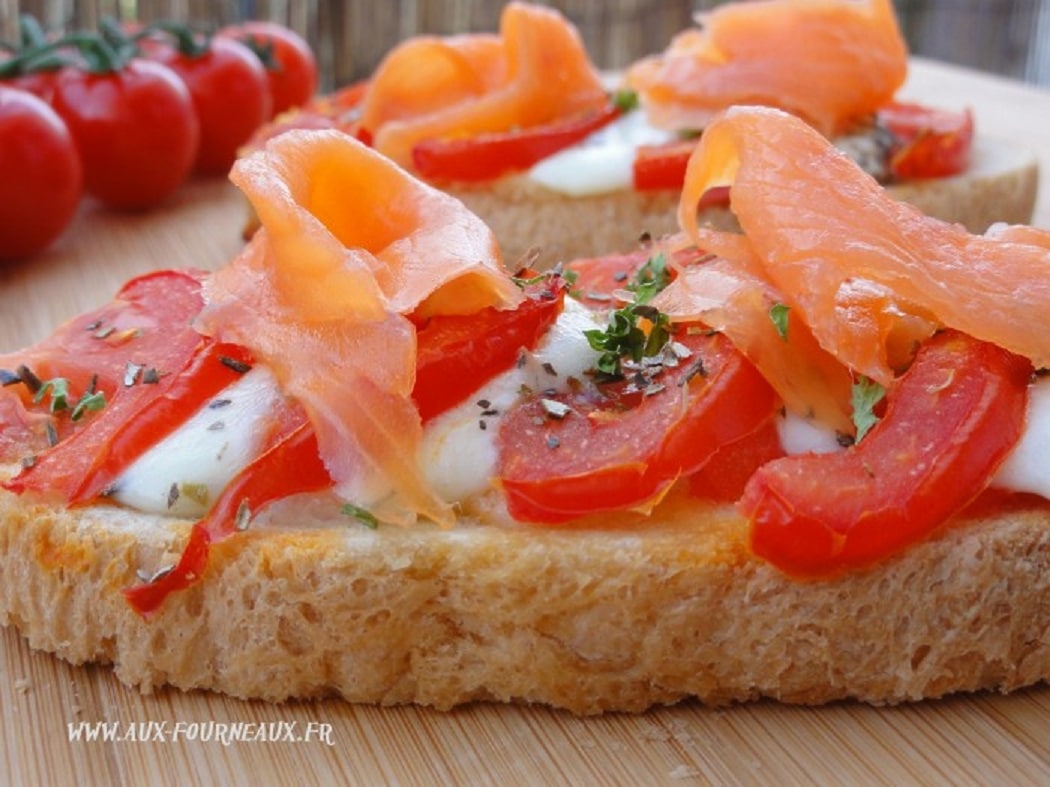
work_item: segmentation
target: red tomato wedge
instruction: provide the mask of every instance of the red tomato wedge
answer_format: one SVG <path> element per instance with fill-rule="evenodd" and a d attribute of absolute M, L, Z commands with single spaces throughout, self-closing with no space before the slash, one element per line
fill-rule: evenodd
<path fill-rule="evenodd" d="M 63 377 L 68 383 L 70 398 L 74 401 L 93 385 L 109 402 L 122 387 L 131 365 L 167 374 L 181 368 L 202 339 L 188 324 L 201 307 L 201 273 L 193 271 L 160 271 L 134 278 L 124 285 L 109 304 L 68 321 L 49 337 L 27 348 L 0 356 L 0 367 L 12 373 L 23 365 L 41 381 Z M 33 393 L 22 385 L 9 385 L 3 389 L 3 397 L 17 397 L 35 413 L 47 414 L 49 401 L 32 404 Z M 64 411 L 46 416 L 59 442 L 69 436 L 76 426 Z M 44 446 L 26 443 L 22 450 L 32 451 Z"/>
<path fill-rule="evenodd" d="M 489 307 L 471 315 L 439 315 L 431 318 L 417 329 L 416 379 L 412 394 L 424 423 L 449 408 L 459 403 L 489 380 L 512 366 L 523 349 L 532 349 L 560 314 L 564 301 L 564 281 L 559 277 L 544 277 L 526 288 L 526 297 L 517 308 L 510 310 Z"/>
<path fill-rule="evenodd" d="M 625 293 L 633 299 L 630 287 L 636 285 L 639 272 L 649 263 L 663 255 L 666 275 L 670 281 L 674 280 L 681 270 L 705 260 L 710 256 L 692 246 L 676 247 L 654 244 L 631 252 L 588 258 L 578 258 L 565 264 L 564 271 L 574 279 L 571 294 L 583 304 L 595 310 L 605 310 L 614 305 L 619 293 Z"/>
<path fill-rule="evenodd" d="M 563 267 L 573 276 L 572 295 L 585 305 L 598 310 L 609 308 L 614 293 L 624 290 L 638 271 L 643 266 L 653 253 L 648 249 L 641 249 L 632 252 L 572 260 Z"/>
<path fill-rule="evenodd" d="M 889 393 L 886 414 L 862 441 L 843 453 L 797 455 L 766 464 L 750 479 L 741 502 L 742 512 L 751 519 L 751 541 L 754 552 L 791 575 L 818 577 L 864 566 L 886 557 L 927 536 L 978 495 L 1022 433 L 1032 366 L 1027 360 L 955 331 L 944 331 L 925 343 L 914 363 Z"/>
<path fill-rule="evenodd" d="M 679 140 L 661 145 L 643 145 L 637 149 L 633 167 L 633 185 L 636 190 L 645 191 L 681 188 L 684 183 L 688 161 L 697 144 L 697 138 Z"/>
<path fill-rule="evenodd" d="M 752 475 L 766 463 L 785 456 L 776 424 L 776 416 L 772 413 L 768 420 L 753 432 L 719 448 L 703 466 L 688 478 L 690 494 L 695 497 L 720 502 L 734 502 L 740 499 Z"/>
<path fill-rule="evenodd" d="M 960 174 L 968 169 L 974 133 L 973 115 L 971 111 L 955 112 L 906 103 L 892 103 L 880 109 L 876 115 L 877 123 L 889 130 L 897 142 L 890 155 L 889 167 L 893 177 L 903 180 L 944 177 Z"/>
<path fill-rule="evenodd" d="M 720 334 L 682 332 L 676 339 L 692 353 L 675 368 L 666 368 L 658 378 L 664 389 L 650 395 L 630 391 L 630 380 L 597 388 L 584 386 L 569 394 L 531 397 L 507 414 L 499 432 L 499 477 L 511 516 L 523 522 L 560 523 L 588 514 L 654 504 L 678 477 L 700 468 L 718 447 L 750 433 L 767 420 L 780 402 L 752 365 Z M 570 410 L 561 418 L 551 416 L 552 401 Z"/>
<path fill-rule="evenodd" d="M 604 107 L 546 124 L 501 132 L 483 133 L 471 137 L 423 140 L 412 148 L 413 165 L 420 176 L 432 180 L 481 181 L 495 179 L 507 173 L 527 169 L 547 157 L 582 140 L 619 117 L 622 111 L 611 103 Z"/>
<path fill-rule="evenodd" d="M 301 409 L 295 407 L 284 414 L 285 422 L 268 449 L 237 475 L 227 486 L 206 517 L 194 525 L 189 539 L 177 564 L 151 581 L 125 590 L 124 594 L 130 605 L 138 612 L 145 615 L 156 610 L 171 593 L 187 588 L 202 577 L 207 567 L 211 545 L 237 532 L 247 526 L 249 518 L 275 500 L 295 494 L 325 488 L 332 482 L 319 455 L 316 437 Z"/>
<path fill-rule="evenodd" d="M 60 494 L 68 505 L 88 503 L 101 496 L 130 464 L 158 441 L 173 431 L 210 399 L 236 380 L 250 364 L 251 356 L 239 346 L 219 344 L 201 337 L 181 369 L 171 369 L 149 383 L 140 377 L 130 384 L 119 387 L 106 407 L 67 439 L 39 456 L 35 462 L 6 484 L 7 488 L 19 493 L 30 490 Z"/>

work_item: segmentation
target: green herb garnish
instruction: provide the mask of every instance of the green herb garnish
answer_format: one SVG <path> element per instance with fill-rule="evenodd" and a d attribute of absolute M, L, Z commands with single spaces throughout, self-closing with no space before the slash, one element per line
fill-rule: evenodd
<path fill-rule="evenodd" d="M 54 413 L 68 409 L 68 400 L 69 392 L 67 379 L 58 377 L 43 381 L 34 394 L 33 401 L 36 405 L 43 401 L 46 396 L 50 395 L 49 412 Z"/>
<path fill-rule="evenodd" d="M 667 265 L 666 257 L 662 252 L 649 258 L 634 276 L 631 282 L 626 285 L 627 290 L 633 292 L 635 296 L 634 300 L 635 304 L 646 304 L 660 292 L 667 287 L 671 280 L 671 273 Z"/>
<path fill-rule="evenodd" d="M 106 403 L 106 399 L 103 391 L 87 391 L 82 395 L 73 408 L 70 417 L 72 421 L 79 421 L 86 413 L 99 411 L 105 407 Z"/>
<path fill-rule="evenodd" d="M 341 513 L 356 519 L 362 524 L 371 529 L 377 529 L 379 525 L 379 520 L 368 510 L 351 503 L 345 503 L 341 508 Z"/>
<path fill-rule="evenodd" d="M 788 331 L 790 306 L 782 303 L 776 303 L 769 309 L 769 315 L 781 339 L 786 342 L 788 339 Z"/>
<path fill-rule="evenodd" d="M 623 375 L 622 361 L 625 357 L 637 362 L 648 356 L 654 356 L 662 350 L 670 338 L 670 320 L 668 316 L 645 304 L 632 303 L 612 313 L 608 326 L 603 330 L 595 329 L 584 332 L 590 346 L 602 353 L 595 365 L 599 374 L 607 379 L 620 379 Z M 648 334 L 638 325 L 638 318 L 647 319 L 652 324 Z"/>
<path fill-rule="evenodd" d="M 625 89 L 619 89 L 611 96 L 611 100 L 614 106 L 624 113 L 631 112 L 639 107 L 639 97 L 636 91 Z"/>
<path fill-rule="evenodd" d="M 622 365 L 624 357 L 638 363 L 642 358 L 658 354 L 670 339 L 670 318 L 648 303 L 671 282 L 671 276 L 665 255 L 661 253 L 648 259 L 624 288 L 634 294 L 634 302 L 612 312 L 607 327 L 603 330 L 595 329 L 584 332 L 591 347 L 602 353 L 596 364 L 598 374 L 606 380 L 619 379 L 624 375 Z M 649 332 L 644 331 L 638 324 L 640 317 L 652 323 Z"/>
<path fill-rule="evenodd" d="M 874 413 L 874 409 L 885 396 L 885 387 L 865 376 L 861 376 L 852 384 L 851 395 L 851 403 L 853 410 L 852 419 L 857 431 L 855 443 L 859 443 L 868 432 L 880 419 Z"/>

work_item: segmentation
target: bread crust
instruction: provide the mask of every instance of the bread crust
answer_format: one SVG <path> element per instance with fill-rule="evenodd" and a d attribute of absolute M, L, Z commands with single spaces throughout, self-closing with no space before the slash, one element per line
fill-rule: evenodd
<path fill-rule="evenodd" d="M 676 232 L 679 194 L 673 191 L 641 192 L 626 190 L 577 198 L 557 193 L 521 175 L 479 185 L 439 184 L 446 191 L 461 200 L 490 226 L 499 241 L 508 266 L 512 268 L 534 248 L 539 249 L 541 262 L 548 265 L 594 255 L 597 251 L 626 251 L 635 247 L 643 233 L 655 238 Z M 889 185 L 888 191 L 902 201 L 911 203 L 930 216 L 964 225 L 973 233 L 983 233 L 993 222 L 1030 223 L 1033 214 L 1038 186 L 1038 163 L 1034 154 L 997 140 L 980 137 L 974 145 L 970 170 L 964 175 Z M 713 207 L 702 210 L 700 220 L 722 230 L 736 227 L 735 220 L 727 207 Z"/>
<path fill-rule="evenodd" d="M 336 695 L 353 702 L 430 705 L 442 709 L 477 700 L 545 703 L 583 715 L 614 710 L 635 711 L 693 696 L 712 705 L 765 697 L 808 705 L 849 698 L 880 704 L 932 698 L 959 691 L 1015 689 L 1050 677 L 1050 507 L 1030 504 L 956 520 L 938 536 L 873 569 L 815 583 L 792 580 L 749 553 L 745 523 L 729 508 L 672 498 L 652 522 L 630 514 L 597 527 L 562 529 L 480 524 L 467 516 L 450 531 L 430 527 L 369 529 L 345 520 L 325 520 L 330 501 L 290 499 L 272 509 L 267 523 L 215 545 L 204 580 L 170 599 L 148 620 L 129 609 L 120 590 L 140 581 L 135 575 L 175 561 L 190 524 L 99 505 L 72 511 L 0 493 L 0 621 L 18 628 L 34 648 L 53 652 L 70 662 L 112 662 L 118 678 L 147 692 L 163 684 L 273 701 Z"/>

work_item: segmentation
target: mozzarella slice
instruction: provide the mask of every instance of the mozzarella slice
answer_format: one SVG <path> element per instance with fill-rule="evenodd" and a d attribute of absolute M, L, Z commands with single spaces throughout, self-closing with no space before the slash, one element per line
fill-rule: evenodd
<path fill-rule="evenodd" d="M 112 498 L 125 505 L 145 511 L 197 518 L 202 517 L 234 475 L 259 455 L 264 446 L 267 425 L 282 396 L 276 381 L 267 368 L 257 365 L 204 406 L 181 426 L 147 451 L 128 467 L 115 484 Z"/>

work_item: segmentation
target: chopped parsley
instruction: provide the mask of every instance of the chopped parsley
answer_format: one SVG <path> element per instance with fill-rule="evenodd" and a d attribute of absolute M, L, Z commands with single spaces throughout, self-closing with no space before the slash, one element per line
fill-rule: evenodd
<path fill-rule="evenodd" d="M 219 355 L 220 362 L 227 367 L 237 373 L 242 374 L 246 373 L 252 369 L 251 364 L 242 361 L 238 359 L 223 355 Z"/>
<path fill-rule="evenodd" d="M 634 293 L 634 302 L 638 304 L 646 304 L 660 292 L 667 287 L 671 280 L 671 273 L 667 265 L 667 260 L 663 252 L 649 258 L 634 276 L 631 282 L 626 285 L 626 289 Z"/>
<path fill-rule="evenodd" d="M 636 91 L 625 89 L 619 89 L 611 96 L 611 100 L 614 106 L 624 113 L 631 112 L 639 107 L 639 97 Z"/>
<path fill-rule="evenodd" d="M 659 353 L 670 338 L 670 318 L 649 305 L 633 303 L 613 312 L 608 325 L 604 330 L 596 329 L 585 331 L 585 335 L 591 347 L 601 352 L 596 365 L 599 375 L 607 379 L 620 379 L 623 375 L 623 361 L 625 357 L 636 362 Z M 650 321 L 650 328 L 647 333 L 638 323 L 639 317 Z"/>
<path fill-rule="evenodd" d="M 611 313 L 608 324 L 604 330 L 595 329 L 584 332 L 591 347 L 601 352 L 596 365 L 599 376 L 607 380 L 623 378 L 623 362 L 625 358 L 637 362 L 646 357 L 658 355 L 670 339 L 670 318 L 648 303 L 671 282 L 671 274 L 667 267 L 666 256 L 658 254 L 649 259 L 638 271 L 624 289 L 634 293 L 634 301 Z M 640 318 L 649 322 L 648 332 L 639 323 Z"/>
<path fill-rule="evenodd" d="M 93 377 L 89 387 L 71 407 L 70 402 L 69 382 L 66 378 L 57 377 L 41 382 L 34 394 L 33 402 L 39 404 L 47 397 L 49 413 L 55 414 L 65 411 L 69 411 L 71 421 L 79 421 L 86 413 L 98 411 L 104 408 L 106 404 L 104 392 L 96 390 L 96 378 Z"/>
<path fill-rule="evenodd" d="M 33 398 L 33 404 L 39 404 L 50 394 L 49 411 L 55 413 L 69 409 L 68 399 L 69 393 L 68 380 L 59 377 L 44 381 L 36 391 Z"/>
<path fill-rule="evenodd" d="M 852 419 L 857 431 L 855 442 L 859 443 L 868 432 L 880 419 L 874 412 L 875 407 L 885 396 L 885 387 L 865 376 L 861 376 L 852 384 L 851 395 L 851 402 L 853 410 Z"/>
<path fill-rule="evenodd" d="M 70 414 L 71 421 L 79 421 L 86 413 L 99 411 L 105 407 L 106 403 L 105 394 L 101 391 L 86 391 L 80 398 L 74 406 Z"/>
<path fill-rule="evenodd" d="M 365 526 L 371 529 L 378 529 L 379 521 L 376 516 L 366 509 L 350 503 L 345 503 L 341 508 L 341 513 L 357 520 Z"/>
<path fill-rule="evenodd" d="M 527 271 L 521 271 L 516 275 L 511 277 L 511 280 L 520 288 L 541 284 L 553 279 L 560 278 L 564 280 L 568 286 L 575 284 L 577 277 L 577 272 L 570 270 L 563 270 L 559 264 L 550 270 L 529 276 L 522 275 Z"/>
<path fill-rule="evenodd" d="M 774 325 L 780 338 L 784 341 L 788 341 L 788 337 L 789 315 L 791 307 L 782 303 L 776 303 L 770 308 L 769 313 L 770 318 Z"/>

